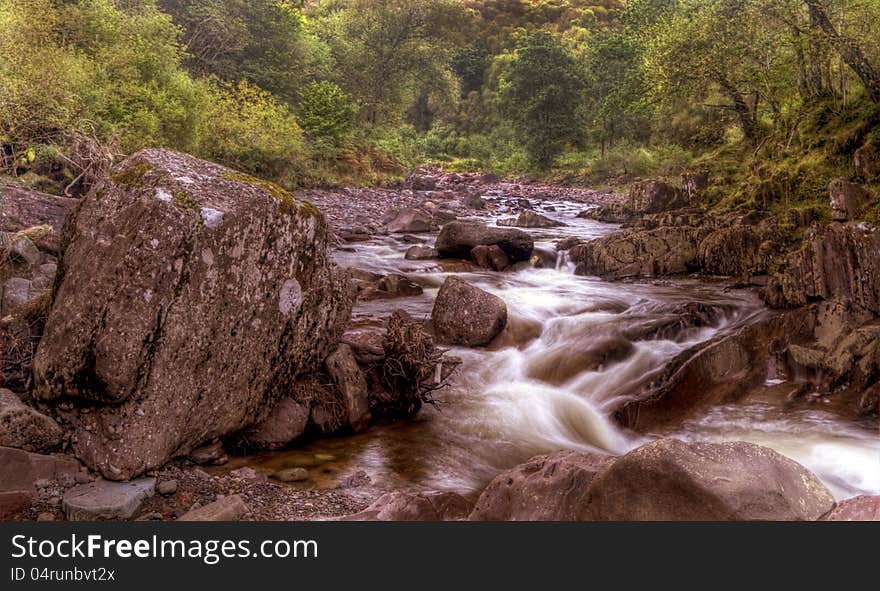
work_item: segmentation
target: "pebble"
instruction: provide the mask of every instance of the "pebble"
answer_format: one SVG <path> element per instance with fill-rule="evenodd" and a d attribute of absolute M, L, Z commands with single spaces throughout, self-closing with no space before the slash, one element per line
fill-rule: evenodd
<path fill-rule="evenodd" d="M 165 480 L 160 482 L 159 483 L 156 489 L 158 493 L 164 496 L 172 495 L 176 493 L 179 485 L 177 480 Z"/>
<path fill-rule="evenodd" d="M 309 479 L 309 472 L 304 468 L 291 468 L 289 469 L 281 470 L 274 473 L 273 476 L 279 481 L 288 483 L 293 482 L 301 482 Z"/>

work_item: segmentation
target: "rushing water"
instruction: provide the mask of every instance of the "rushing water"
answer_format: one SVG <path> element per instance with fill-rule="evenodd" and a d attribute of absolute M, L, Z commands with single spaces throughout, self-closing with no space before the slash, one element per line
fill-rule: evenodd
<path fill-rule="evenodd" d="M 452 349 L 463 361 L 450 386 L 439 394 L 439 406 L 424 408 L 415 421 L 375 427 L 361 435 L 317 441 L 297 450 L 267 454 L 256 461 L 266 469 L 308 465 L 318 486 L 332 486 L 362 469 L 379 488 L 427 488 L 473 493 L 499 472 L 538 454 L 565 449 L 599 449 L 621 454 L 647 441 L 646 437 L 619 429 L 608 413 L 662 371 L 666 363 L 683 350 L 757 318 L 764 310 L 754 294 L 694 280 L 618 284 L 576 275 L 562 255 L 554 268 L 527 268 L 503 273 L 472 271 L 447 262 L 404 260 L 407 244 L 393 237 L 381 237 L 336 253 L 338 264 L 381 273 L 402 273 L 425 288 L 422 297 L 358 303 L 354 315 L 354 327 L 380 327 L 394 307 L 403 308 L 418 318 L 428 318 L 439 286 L 452 272 L 505 300 L 509 311 L 508 330 L 491 349 Z M 821 411 L 788 411 L 772 404 L 749 403 L 714 408 L 699 419 L 688 421 L 670 434 L 686 440 L 745 440 L 769 446 L 809 467 L 841 498 L 865 493 L 880 494 L 880 438 L 875 431 Z M 541 212 L 568 225 L 550 230 L 532 230 L 538 247 L 555 257 L 554 241 L 564 236 L 596 237 L 616 230 L 614 226 L 575 218 L 584 206 L 571 203 L 556 203 Z M 711 326 L 678 327 L 681 306 L 695 302 L 707 304 L 719 312 Z M 488 196 L 503 203 L 504 196 Z"/>

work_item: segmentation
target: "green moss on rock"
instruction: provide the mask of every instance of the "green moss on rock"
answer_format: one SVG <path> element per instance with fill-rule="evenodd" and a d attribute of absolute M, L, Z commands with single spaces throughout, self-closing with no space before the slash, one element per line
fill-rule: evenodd
<path fill-rule="evenodd" d="M 258 187 L 266 192 L 275 199 L 281 203 L 282 211 L 286 213 L 295 213 L 297 210 L 297 203 L 294 197 L 286 190 L 280 186 L 274 183 L 248 174 L 236 172 L 228 172 L 221 175 L 225 179 Z"/>
<path fill-rule="evenodd" d="M 113 182 L 117 184 L 133 188 L 142 188 L 145 175 L 153 168 L 145 162 L 138 162 L 110 175 Z"/>

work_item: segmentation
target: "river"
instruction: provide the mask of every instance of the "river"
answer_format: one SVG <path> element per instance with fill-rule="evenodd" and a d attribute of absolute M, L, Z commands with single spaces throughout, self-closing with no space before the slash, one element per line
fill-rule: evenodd
<path fill-rule="evenodd" d="M 554 241 L 567 236 L 596 237 L 615 231 L 617 227 L 575 217 L 585 206 L 572 202 L 543 202 L 536 210 L 567 225 L 549 230 L 528 230 L 552 264 L 543 269 L 529 267 L 503 273 L 469 270 L 450 262 L 404 260 L 409 243 L 384 235 L 334 252 L 339 265 L 383 273 L 402 273 L 425 288 L 423 296 L 356 303 L 352 327 L 380 327 L 394 307 L 403 308 L 417 318 L 430 318 L 433 301 L 443 281 L 451 272 L 505 300 L 509 309 L 508 331 L 489 349 L 451 349 L 463 362 L 447 388 L 437 393 L 438 405 L 425 407 L 413 421 L 375 426 L 364 434 L 315 441 L 297 449 L 248 457 L 246 463 L 269 471 L 294 466 L 310 467 L 313 486 L 332 487 L 362 471 L 379 490 L 410 489 L 451 490 L 472 496 L 499 472 L 538 454 L 565 449 L 583 450 L 600 449 L 620 455 L 660 434 L 692 440 L 744 440 L 771 447 L 814 471 L 839 500 L 860 494 L 880 494 L 880 439 L 875 426 L 848 421 L 821 407 L 792 410 L 774 399 L 716 407 L 665 432 L 646 435 L 622 430 L 609 416 L 611 411 L 658 375 L 672 358 L 686 349 L 755 320 L 766 311 L 760 301 L 751 291 L 726 289 L 724 284 L 691 279 L 622 283 L 577 276 L 564 256 L 555 254 Z M 715 311 L 711 324 L 699 326 L 676 326 L 682 305 L 702 302 Z M 489 194 L 483 198 L 500 204 L 493 215 L 475 219 L 492 224 L 500 217 L 511 217 L 504 194 Z"/>

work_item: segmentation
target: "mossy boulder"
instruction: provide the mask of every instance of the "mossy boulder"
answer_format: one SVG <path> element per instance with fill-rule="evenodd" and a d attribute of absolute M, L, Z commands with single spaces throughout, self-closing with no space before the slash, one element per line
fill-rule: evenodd
<path fill-rule="evenodd" d="M 337 271 L 328 254 L 329 232 L 324 217 L 300 206 L 282 189 L 187 155 L 161 150 L 145 150 L 130 157 L 94 186 L 64 230 L 69 240 L 59 268 L 60 279 L 34 366 L 34 395 L 45 401 L 59 403 L 58 413 L 75 428 L 74 449 L 79 458 L 109 479 L 125 480 L 187 453 L 202 443 L 249 427 L 302 376 L 314 372 L 334 349 L 349 317 L 352 294 L 347 276 Z"/>

